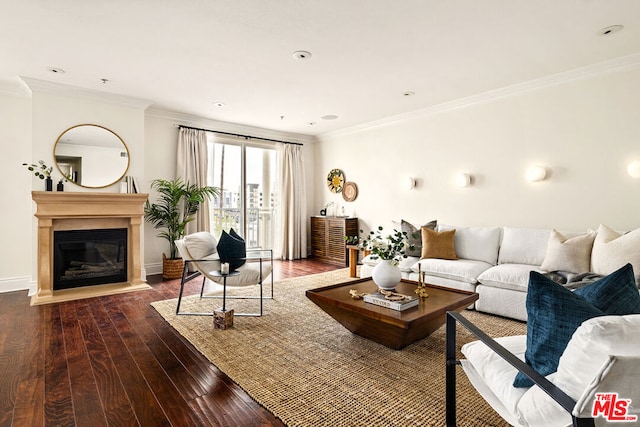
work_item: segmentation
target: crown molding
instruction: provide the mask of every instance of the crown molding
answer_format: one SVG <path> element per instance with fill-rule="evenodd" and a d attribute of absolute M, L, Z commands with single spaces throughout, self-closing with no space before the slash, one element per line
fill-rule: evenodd
<path fill-rule="evenodd" d="M 146 109 L 145 114 L 148 117 L 152 117 L 172 121 L 177 125 L 191 126 L 196 127 L 224 132 L 234 133 L 252 136 L 258 139 L 261 138 L 274 139 L 297 143 L 313 143 L 317 142 L 316 138 L 312 135 L 308 135 L 296 133 L 279 131 L 235 123 L 219 121 L 202 117 L 152 106 Z"/>
<path fill-rule="evenodd" d="M 152 101 L 90 89 L 83 88 L 26 77 L 20 75 L 20 79 L 22 79 L 32 92 L 41 92 L 64 96 L 76 97 L 127 107 L 144 110 L 152 104 Z"/>
<path fill-rule="evenodd" d="M 0 80 L 0 93 L 23 98 L 31 98 L 31 91 L 27 85 L 20 79 L 16 78 L 15 80 Z"/>
<path fill-rule="evenodd" d="M 597 76 L 639 67 L 640 63 L 640 53 L 638 53 L 571 70 L 516 84 L 474 95 L 454 100 L 417 110 L 392 116 L 342 129 L 321 134 L 317 136 L 318 140 L 333 138 L 343 136 L 392 124 L 472 106 L 490 102 L 536 90 L 554 86 L 593 78 Z"/>

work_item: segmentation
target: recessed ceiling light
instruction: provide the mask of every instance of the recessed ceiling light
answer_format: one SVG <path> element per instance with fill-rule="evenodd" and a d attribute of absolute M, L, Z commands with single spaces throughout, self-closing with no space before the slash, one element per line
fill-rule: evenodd
<path fill-rule="evenodd" d="M 65 74 L 65 70 L 64 70 L 60 68 L 54 67 L 48 67 L 48 71 L 55 74 Z"/>
<path fill-rule="evenodd" d="M 611 26 L 605 27 L 599 30 L 599 35 L 603 36 L 607 36 L 611 35 L 620 31 L 625 27 L 621 25 L 613 25 Z"/>
<path fill-rule="evenodd" d="M 411 91 L 407 91 L 403 93 L 404 94 L 402 95 L 407 97 L 415 95 L 415 92 Z"/>
<path fill-rule="evenodd" d="M 338 118 L 338 116 L 336 115 L 325 115 L 321 117 L 324 120 L 334 120 Z"/>
<path fill-rule="evenodd" d="M 213 104 L 214 106 L 219 107 L 224 107 L 225 105 L 225 103 L 218 101 L 214 101 Z"/>
<path fill-rule="evenodd" d="M 302 50 L 299 50 L 292 53 L 293 57 L 299 60 L 306 60 L 310 58 L 311 58 L 312 54 L 310 52 Z"/>

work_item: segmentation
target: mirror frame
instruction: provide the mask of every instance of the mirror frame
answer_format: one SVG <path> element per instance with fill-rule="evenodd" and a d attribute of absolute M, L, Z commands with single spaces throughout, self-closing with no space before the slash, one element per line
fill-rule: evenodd
<path fill-rule="evenodd" d="M 56 167 L 66 181 L 73 184 L 84 188 L 93 189 L 104 188 L 116 184 L 122 180 L 126 175 L 130 166 L 130 152 L 127 145 L 119 135 L 106 127 L 100 125 L 87 123 L 72 126 L 63 131 L 57 138 L 53 148 L 53 156 Z M 114 135 L 120 142 L 123 146 L 127 154 L 127 165 L 123 173 L 115 180 L 104 185 L 96 186 L 89 186 L 78 183 L 68 179 L 59 166 L 56 154 L 56 149 L 62 137 L 68 132 L 73 129 L 86 126 L 90 126 L 102 129 Z"/>

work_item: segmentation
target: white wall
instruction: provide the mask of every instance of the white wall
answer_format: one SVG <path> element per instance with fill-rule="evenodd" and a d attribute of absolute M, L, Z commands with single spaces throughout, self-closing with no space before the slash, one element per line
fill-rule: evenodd
<path fill-rule="evenodd" d="M 0 92 L 0 144 L 3 154 L 0 158 L 0 217 L 0 232 L 2 244 L 0 248 L 0 292 L 27 288 L 31 281 L 32 215 L 31 190 L 32 186 L 44 186 L 44 182 L 30 175 L 22 163 L 32 163 L 31 130 L 31 101 L 27 95 L 12 94 Z"/>
<path fill-rule="evenodd" d="M 604 223 L 620 231 L 640 227 L 640 180 L 634 180 L 626 174 L 626 165 L 633 160 L 640 160 L 640 71 L 636 67 L 563 83 L 461 108 L 419 116 L 415 115 L 392 122 L 324 135 L 316 145 L 314 182 L 316 189 L 315 212 L 327 201 L 345 204 L 340 195 L 334 195 L 326 188 L 326 174 L 333 168 L 342 168 L 348 180 L 355 181 L 359 188 L 359 197 L 352 203 L 346 204 L 347 212 L 359 216 L 361 228 L 390 224 L 391 220 L 403 218 L 415 223 L 424 223 L 433 219 L 453 225 L 553 227 L 568 231 L 581 231 Z M 551 175 L 545 182 L 527 183 L 522 176 L 528 165 L 539 163 L 550 167 Z M 455 187 L 455 174 L 467 171 L 474 176 L 474 185 L 468 188 Z M 418 187 L 411 191 L 404 190 L 403 181 L 410 176 L 418 178 Z"/>

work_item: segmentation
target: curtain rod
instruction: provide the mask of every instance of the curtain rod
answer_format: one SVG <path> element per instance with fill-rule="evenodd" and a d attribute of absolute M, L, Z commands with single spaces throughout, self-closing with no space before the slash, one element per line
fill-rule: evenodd
<path fill-rule="evenodd" d="M 305 144 L 285 141 L 279 140 L 252 136 L 220 131 L 183 125 L 179 124 L 174 125 L 179 128 L 183 128 L 196 130 L 216 133 L 226 135 L 234 136 L 243 138 L 248 139 L 256 139 L 273 142 L 277 142 L 302 146 Z"/>

